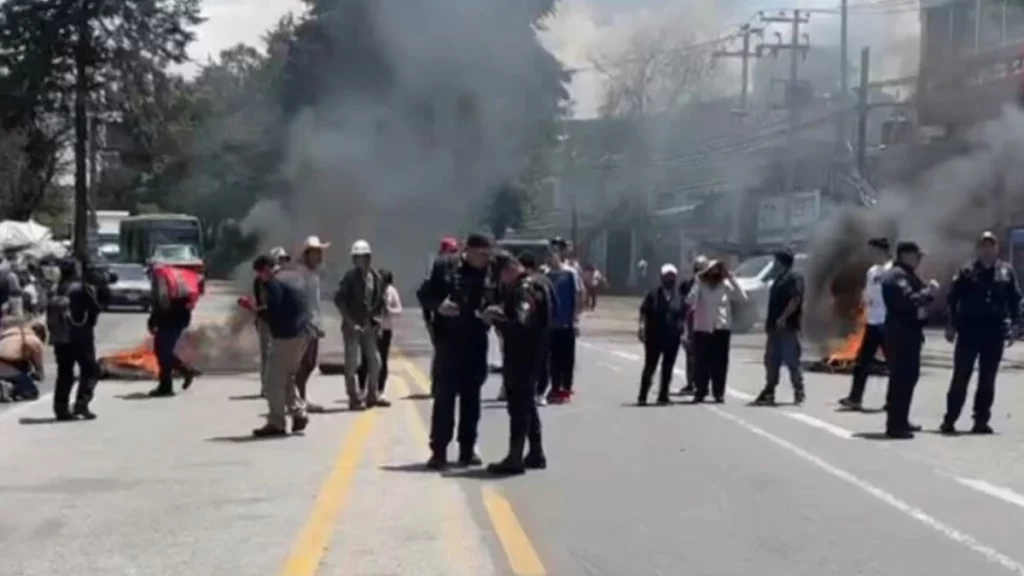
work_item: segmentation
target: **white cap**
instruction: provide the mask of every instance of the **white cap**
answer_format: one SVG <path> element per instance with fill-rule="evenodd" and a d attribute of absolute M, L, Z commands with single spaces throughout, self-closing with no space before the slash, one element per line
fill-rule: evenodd
<path fill-rule="evenodd" d="M 351 251 L 351 255 L 356 256 L 362 256 L 371 254 L 371 245 L 366 241 L 361 239 L 356 241 L 352 244 Z"/>
<path fill-rule="evenodd" d="M 303 247 L 303 250 L 320 249 L 325 249 L 329 247 L 331 243 L 326 243 L 321 241 L 319 237 L 315 235 L 310 235 L 306 240 Z"/>
<path fill-rule="evenodd" d="M 678 269 L 673 264 L 667 263 L 662 266 L 660 272 L 662 276 L 669 274 L 678 275 Z"/>

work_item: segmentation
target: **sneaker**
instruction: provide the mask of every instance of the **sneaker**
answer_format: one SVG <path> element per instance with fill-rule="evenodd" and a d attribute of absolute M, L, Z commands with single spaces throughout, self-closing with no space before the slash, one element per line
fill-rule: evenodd
<path fill-rule="evenodd" d="M 570 390 L 560 390 L 558 395 L 559 399 L 559 403 L 565 404 L 571 402 L 573 397 L 573 392 Z"/>
<path fill-rule="evenodd" d="M 913 432 L 909 430 L 905 429 L 901 429 L 897 430 L 888 430 L 885 432 L 885 436 L 892 439 L 900 439 L 902 440 L 913 439 L 915 436 Z"/>
<path fill-rule="evenodd" d="M 199 375 L 198 371 L 191 369 L 185 372 L 183 381 L 182 386 L 182 390 L 188 390 L 194 382 L 195 378 Z"/>
<path fill-rule="evenodd" d="M 794 398 L 793 403 L 798 406 L 803 404 L 806 399 L 806 393 L 804 389 L 798 389 L 794 391 Z"/>
<path fill-rule="evenodd" d="M 152 398 L 171 397 L 175 395 L 174 391 L 170 389 L 163 389 L 159 387 L 148 392 L 147 395 Z"/>
<path fill-rule="evenodd" d="M 96 414 L 90 411 L 88 407 L 76 407 L 71 415 L 75 418 L 85 420 L 94 420 L 98 417 Z"/>
<path fill-rule="evenodd" d="M 994 434 L 993 428 L 987 424 L 981 424 L 975 423 L 971 430 L 971 433 L 974 434 L 989 435 Z"/>
<path fill-rule="evenodd" d="M 448 465 L 447 458 L 441 454 L 433 453 L 424 466 L 429 470 L 440 471 L 447 469 Z"/>
<path fill-rule="evenodd" d="M 292 420 L 292 433 L 301 433 L 307 428 L 309 421 L 308 417 L 304 416 L 294 416 Z"/>
<path fill-rule="evenodd" d="M 366 407 L 363 401 L 356 399 L 352 399 L 348 401 L 348 407 L 350 411 L 363 411 Z M 307 411 L 313 412 L 314 410 L 307 407 Z M 321 407 L 319 411 L 324 411 Z"/>
<path fill-rule="evenodd" d="M 497 476 L 514 476 L 524 474 L 526 470 L 525 464 L 521 460 L 517 462 L 507 458 L 504 460 L 489 464 L 486 469 L 488 473 Z"/>
<path fill-rule="evenodd" d="M 457 462 L 458 467 L 470 467 L 482 465 L 482 460 L 475 450 L 470 451 L 462 451 Z"/>
<path fill-rule="evenodd" d="M 681 396 L 690 396 L 694 395 L 696 391 L 695 386 L 691 385 L 687 385 L 679 389 L 676 393 L 676 395 Z"/>
<path fill-rule="evenodd" d="M 390 407 L 392 404 L 385 396 L 381 395 L 375 400 L 377 401 L 373 404 L 377 407 L 384 407 L 382 408 Z"/>
<path fill-rule="evenodd" d="M 957 431 L 954 423 L 948 422 L 943 422 L 939 428 L 940 433 L 946 435 L 956 435 Z"/>
<path fill-rule="evenodd" d="M 554 390 L 550 390 L 547 395 L 547 399 L 548 403 L 553 404 L 560 404 L 562 400 L 560 393 Z"/>
<path fill-rule="evenodd" d="M 309 413 L 324 413 L 324 406 L 310 402 L 307 402 L 306 407 L 306 411 Z"/>
<path fill-rule="evenodd" d="M 862 411 L 862 402 L 854 400 L 848 397 L 844 397 L 837 402 L 843 408 L 853 411 Z"/>
<path fill-rule="evenodd" d="M 535 398 L 535 402 L 538 407 L 543 407 L 548 405 L 548 402 L 545 396 L 537 394 Z"/>
<path fill-rule="evenodd" d="M 775 398 L 773 393 L 767 390 L 762 390 L 754 400 L 753 404 L 757 406 L 776 406 Z"/>

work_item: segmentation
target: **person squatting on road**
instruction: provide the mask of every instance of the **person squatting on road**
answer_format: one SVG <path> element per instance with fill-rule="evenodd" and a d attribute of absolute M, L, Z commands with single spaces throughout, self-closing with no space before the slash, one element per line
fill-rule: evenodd
<path fill-rule="evenodd" d="M 308 237 L 294 269 L 301 275 L 304 291 L 303 301 L 306 305 L 309 319 L 306 336 L 309 341 L 304 353 L 296 379 L 296 386 L 302 399 L 306 404 L 307 410 L 311 412 L 321 412 L 322 407 L 308 401 L 307 386 L 310 377 L 317 368 L 319 353 L 319 342 L 325 336 L 320 308 L 321 292 L 320 270 L 324 259 L 324 252 L 330 245 L 314 235 Z"/>
<path fill-rule="evenodd" d="M 399 293 L 393 284 L 393 274 L 390 270 L 382 269 L 379 272 L 381 280 L 384 286 L 384 303 L 383 314 L 380 321 L 380 331 L 378 335 L 377 347 L 380 358 L 380 370 L 378 380 L 378 401 L 382 400 L 386 401 L 385 394 L 386 383 L 389 371 L 388 363 L 393 336 L 393 329 L 394 319 L 402 314 L 403 309 Z M 360 364 L 358 376 L 360 393 L 365 394 L 367 375 L 367 364 L 363 359 Z"/>
<path fill-rule="evenodd" d="M 881 288 L 884 275 L 892 266 L 890 242 L 885 238 L 875 238 L 868 241 L 873 263 L 867 271 L 862 299 L 866 323 L 862 339 L 859 346 L 853 372 L 851 387 L 848 396 L 839 401 L 840 406 L 852 410 L 862 410 L 862 404 L 868 376 L 879 349 L 883 349 L 883 355 L 888 358 L 884 350 L 885 339 L 884 330 L 886 310 Z"/>
<path fill-rule="evenodd" d="M 542 428 L 534 392 L 539 368 L 551 319 L 550 290 L 539 280 L 540 274 L 531 274 L 513 255 L 502 251 L 495 257 L 493 269 L 502 287 L 500 303 L 488 307 L 483 314 L 485 320 L 504 333 L 503 385 L 506 390 L 509 421 L 509 451 L 503 460 L 488 465 L 487 471 L 496 475 L 516 475 L 524 473 L 526 469 L 544 469 L 547 463 L 542 444 Z M 524 450 L 528 440 L 530 448 L 524 459 Z"/>
<path fill-rule="evenodd" d="M 794 395 L 793 405 L 801 405 L 806 397 L 801 363 L 802 347 L 800 336 L 804 290 L 804 281 L 801 275 L 793 270 L 794 256 L 790 250 L 782 249 L 774 253 L 775 264 L 780 273 L 773 281 L 769 291 L 765 329 L 767 335 L 764 360 L 766 371 L 766 384 L 755 400 L 755 404 L 764 405 L 775 405 L 775 391 L 779 383 L 782 366 L 787 368 Z"/>
<path fill-rule="evenodd" d="M 9 325 L 0 332 L 0 402 L 37 400 L 39 396 L 38 382 L 45 378 L 44 357 L 47 332 L 44 326 L 38 322 L 26 322 L 18 321 L 13 325 Z M 88 409 L 88 402 L 85 398 L 89 389 L 87 385 L 82 392 L 82 403 L 75 406 L 86 406 L 80 413 L 82 417 L 91 419 L 95 417 Z M 66 396 L 64 416 L 57 416 L 57 420 L 70 420 L 75 418 L 67 408 Z"/>
<path fill-rule="evenodd" d="M 309 325 L 310 321 L 308 305 L 304 302 L 305 294 L 304 280 L 295 269 L 276 270 L 276 261 L 268 255 L 260 255 L 253 263 L 253 270 L 263 284 L 266 297 L 265 304 L 257 313 L 268 328 L 271 338 L 266 394 L 268 412 L 266 425 L 251 432 L 256 437 L 276 437 L 288 435 L 286 416 L 292 416 L 292 432 L 301 432 L 309 425 L 304 400 L 298 392 L 296 380 L 306 348 L 309 344 Z"/>
<path fill-rule="evenodd" d="M 432 348 L 432 353 L 430 370 L 431 380 L 431 397 L 435 396 L 437 378 L 436 343 L 434 328 L 434 323 L 436 311 L 424 304 L 424 291 L 430 276 L 429 269 L 427 275 L 423 282 L 418 289 L 416 294 Z M 441 259 L 447 256 L 457 255 L 460 249 L 457 238 L 450 237 L 446 237 L 441 240 L 438 252 L 435 259 Z"/>
<path fill-rule="evenodd" d="M 550 390 L 547 395 L 548 402 L 561 403 L 570 402 L 574 393 L 573 386 L 579 318 L 582 311 L 585 293 L 583 284 L 579 271 L 567 263 L 566 259 L 570 253 L 568 242 L 559 236 L 550 241 L 551 251 L 547 275 L 553 285 L 556 303 L 549 336 L 547 376 L 550 380 Z M 537 392 L 543 394 L 543 389 Z"/>
<path fill-rule="evenodd" d="M 459 412 L 458 435 L 460 466 L 479 465 L 481 461 L 475 450 L 481 406 L 481 389 L 488 375 L 488 327 L 481 317 L 481 312 L 487 305 L 487 293 L 489 288 L 488 267 L 493 249 L 493 241 L 484 234 L 472 234 L 467 237 L 462 255 L 447 255 L 436 260 L 424 285 L 423 303 L 436 313 L 434 324 L 438 370 L 437 388 L 432 408 L 430 442 L 431 456 L 427 463 L 429 469 L 440 470 L 448 466 L 447 451 L 455 426 L 455 405 L 458 398 Z"/>
<path fill-rule="evenodd" d="M 687 298 L 687 303 L 692 307 L 694 356 L 696 360 L 694 404 L 704 402 L 710 390 L 716 404 L 724 402 L 729 362 L 733 303 L 746 303 L 747 295 L 734 279 L 723 263 L 716 260 L 710 262 L 705 270 L 699 274 Z"/>
<path fill-rule="evenodd" d="M 199 297 L 199 275 L 193 271 L 160 264 L 150 267 L 152 286 L 152 309 L 147 322 L 148 329 L 153 336 L 153 346 L 159 367 L 158 386 L 149 392 L 150 397 L 168 397 L 174 395 L 173 384 L 173 377 L 176 372 L 182 374 L 183 378 L 182 390 L 187 390 L 198 373 L 183 362 L 176 354 L 177 343 L 190 325 L 192 312 Z"/>
<path fill-rule="evenodd" d="M 889 379 L 886 399 L 887 415 L 885 436 L 898 439 L 910 439 L 921 428 L 909 421 L 909 414 L 916 385 L 920 376 L 921 354 L 924 338 L 924 328 L 927 317 L 926 306 L 932 301 L 939 286 L 935 279 L 926 284 L 917 274 L 916 270 L 924 256 L 917 243 L 904 241 L 897 244 L 896 259 L 892 268 L 885 273 L 882 282 L 882 295 L 886 306 L 885 339 L 888 357 Z"/>
<path fill-rule="evenodd" d="M 685 328 L 686 314 L 685 296 L 680 294 L 677 286 L 678 270 L 673 264 L 664 264 L 660 271 L 660 284 L 649 290 L 641 302 L 639 314 L 638 337 L 643 344 L 645 352 L 637 404 L 641 406 L 647 405 L 649 391 L 651 387 L 653 375 L 660 361 L 660 384 L 657 399 L 657 405 L 670 405 L 669 392 L 675 364 L 680 349 Z"/>
<path fill-rule="evenodd" d="M 266 387 L 269 371 L 269 356 L 272 339 L 268 325 L 257 315 L 254 322 L 258 334 L 260 354 L 260 375 L 261 387 L 260 396 L 266 398 Z M 258 312 L 264 309 L 266 305 L 266 295 L 265 286 L 261 277 L 257 274 L 254 278 L 252 292 L 254 311 Z M 269 255 L 274 262 L 273 270 L 274 274 L 283 266 L 288 265 L 290 258 L 285 248 L 279 246 L 271 249 Z"/>
<path fill-rule="evenodd" d="M 684 311 L 684 329 L 682 341 L 682 346 L 685 353 L 686 363 L 686 382 L 675 394 L 682 396 L 693 395 L 695 391 L 695 376 L 696 360 L 694 354 L 694 347 L 692 339 L 693 329 L 693 319 L 692 308 L 687 302 L 687 297 L 697 281 L 697 277 L 707 267 L 709 260 L 705 255 L 697 255 L 692 264 L 692 275 L 679 283 L 679 292 L 683 299 Z"/>
<path fill-rule="evenodd" d="M 109 293 L 105 286 L 88 283 L 78 271 L 79 267 L 75 260 L 68 259 L 60 263 L 60 279 L 48 304 L 46 319 L 50 342 L 53 346 L 57 369 L 53 400 L 54 415 L 57 420 L 65 421 L 77 418 L 90 419 L 96 418 L 89 408 L 99 374 L 95 344 L 95 327 L 104 304 L 109 301 Z M 69 406 L 71 392 L 75 382 L 75 365 L 79 370 L 78 384 L 74 406 Z"/>
<path fill-rule="evenodd" d="M 993 434 L 989 423 L 995 392 L 995 380 L 1005 346 L 1011 346 L 1019 332 L 1021 321 L 1021 292 L 1013 267 L 998 258 L 998 243 L 994 234 L 986 232 L 979 237 L 976 260 L 960 269 L 953 278 L 947 300 L 949 324 L 945 333 L 946 341 L 955 342 L 953 372 L 947 396 L 947 407 L 940 431 L 946 434 L 955 434 L 955 425 L 966 399 L 968 385 L 976 361 L 978 365 L 977 387 L 974 400 L 972 433 Z"/>
<path fill-rule="evenodd" d="M 342 330 L 345 352 L 345 382 L 350 410 L 360 410 L 377 406 L 386 407 L 391 405 L 387 399 L 379 396 L 380 357 L 378 350 L 378 335 L 384 310 L 384 285 L 380 275 L 371 265 L 372 249 L 366 240 L 357 240 L 351 247 L 352 266 L 341 279 L 334 300 L 342 318 Z M 366 363 L 366 383 L 365 396 L 359 393 L 358 374 L 361 361 Z"/>

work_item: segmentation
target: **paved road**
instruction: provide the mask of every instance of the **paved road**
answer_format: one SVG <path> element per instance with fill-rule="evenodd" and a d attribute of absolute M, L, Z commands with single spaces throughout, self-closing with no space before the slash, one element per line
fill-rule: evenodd
<path fill-rule="evenodd" d="M 737 346 L 733 355 L 729 398 L 724 406 L 633 407 L 639 363 L 638 347 L 627 339 L 593 333 L 580 343 L 576 403 L 542 410 L 551 468 L 500 482 L 473 476 L 446 476 L 422 472 L 429 401 L 407 398 L 425 392 L 428 357 L 423 335 L 411 310 L 397 340 L 405 356 L 394 359 L 389 394 L 396 402 L 392 409 L 353 414 L 343 410 L 340 378 L 317 376 L 310 395 L 335 410 L 315 417 L 304 437 L 256 442 L 246 437 L 265 407 L 251 396 L 258 385 L 255 375 L 204 378 L 189 392 L 170 399 L 131 401 L 148 383 L 103 383 L 95 406 L 99 421 L 51 425 L 46 404 L 28 405 L 0 415 L 0 543 L 2 576 L 80 576 L 120 574 L 213 576 L 410 575 L 679 575 L 722 576 L 1024 574 L 1018 527 L 1024 519 L 1024 428 L 1014 418 L 1024 406 L 1016 374 L 1003 376 L 993 437 L 920 435 L 914 441 L 888 442 L 858 435 L 880 431 L 882 415 L 837 413 L 833 403 L 848 386 L 844 376 L 809 375 L 809 402 L 804 407 L 754 408 L 745 405 L 762 383 L 756 350 Z M 920 424 L 933 428 L 941 415 L 947 372 L 930 368 L 924 375 L 913 416 Z M 502 404 L 487 402 L 481 427 L 485 460 L 502 456 L 508 427 Z M 140 316 L 123 316 L 116 331 L 142 330 Z M 868 405 L 881 405 L 881 384 L 871 383 Z M 493 397 L 497 387 L 493 377 L 484 394 Z"/>

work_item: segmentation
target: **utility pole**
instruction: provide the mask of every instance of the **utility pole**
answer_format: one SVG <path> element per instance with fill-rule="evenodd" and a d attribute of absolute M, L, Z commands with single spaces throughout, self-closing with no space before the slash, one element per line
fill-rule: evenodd
<path fill-rule="evenodd" d="M 92 40 L 91 35 L 91 0 L 80 0 L 78 4 L 77 24 L 77 39 L 74 56 L 75 66 L 75 84 L 73 109 L 74 117 L 74 159 L 75 177 L 74 200 L 73 252 L 77 260 L 84 265 L 87 257 L 87 246 L 89 222 L 88 144 L 89 134 L 88 104 L 89 96 L 89 63 Z"/>
<path fill-rule="evenodd" d="M 858 171 L 863 175 L 866 171 L 867 125 L 869 107 L 868 98 L 869 94 L 870 64 L 870 47 L 864 47 L 861 52 L 860 75 L 860 84 L 858 88 L 858 107 L 856 162 Z"/>
<path fill-rule="evenodd" d="M 808 15 L 797 9 L 788 15 L 784 11 L 775 16 L 766 16 L 763 12 L 758 15 L 763 23 L 785 23 L 791 26 L 789 43 L 783 43 L 779 34 L 779 41 L 773 45 L 762 45 L 758 47 L 758 53 L 768 49 L 776 57 L 781 50 L 788 50 L 790 55 L 790 68 L 785 93 L 785 104 L 788 114 L 786 178 L 784 195 L 785 211 L 784 209 L 785 245 L 791 245 L 793 238 L 793 228 L 792 221 L 794 196 L 796 192 L 797 144 L 796 132 L 800 119 L 802 108 L 806 103 L 800 95 L 806 94 L 799 82 L 799 62 L 801 56 L 805 57 L 810 47 L 806 34 L 801 41 L 800 26 L 809 20 Z"/>
<path fill-rule="evenodd" d="M 847 117 L 845 110 L 849 90 L 848 73 L 849 64 L 848 59 L 848 0 L 841 0 L 840 11 L 840 33 L 839 96 L 836 100 L 838 113 L 837 114 L 836 135 L 837 155 L 845 156 L 844 152 L 846 147 L 846 123 Z"/>
<path fill-rule="evenodd" d="M 713 58 L 719 58 L 728 57 L 741 59 L 741 91 L 740 96 L 741 100 L 739 114 L 744 118 L 748 111 L 749 75 L 749 67 L 750 59 L 758 57 L 759 53 L 751 50 L 750 41 L 752 35 L 756 35 L 760 38 L 763 34 L 763 28 L 752 28 L 749 24 L 745 24 L 740 27 L 739 37 L 742 39 L 742 49 L 738 51 L 717 50 L 713 52 Z"/>

